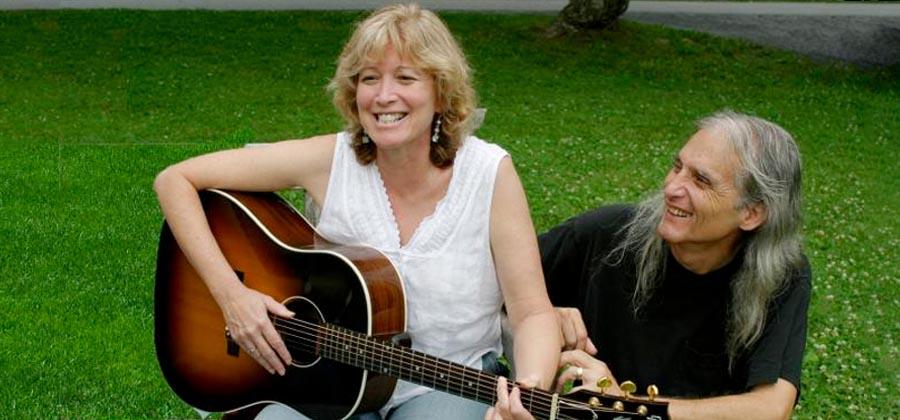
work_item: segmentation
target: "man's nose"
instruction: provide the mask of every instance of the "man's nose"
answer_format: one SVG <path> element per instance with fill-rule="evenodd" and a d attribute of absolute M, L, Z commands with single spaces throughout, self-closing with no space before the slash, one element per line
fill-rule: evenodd
<path fill-rule="evenodd" d="M 678 197 L 684 195 L 686 182 L 688 182 L 688 177 L 685 170 L 681 171 L 670 175 L 667 179 L 664 188 L 664 194 L 668 197 Z"/>

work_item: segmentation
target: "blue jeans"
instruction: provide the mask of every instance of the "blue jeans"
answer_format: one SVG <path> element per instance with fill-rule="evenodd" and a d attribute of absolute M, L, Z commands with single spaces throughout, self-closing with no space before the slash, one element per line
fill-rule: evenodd
<path fill-rule="evenodd" d="M 387 420 L 403 420 L 436 419 L 452 420 L 461 419 L 483 419 L 489 406 L 485 404 L 442 392 L 438 391 L 432 391 L 415 397 L 392 409 L 388 413 Z M 286 406 L 278 404 L 271 404 L 266 407 L 256 416 L 256 420 L 300 420 L 309 418 Z M 488 353 L 482 357 L 483 371 L 501 375 L 510 376 L 503 366 L 499 364 L 495 353 Z M 357 420 L 382 420 L 378 412 L 371 412 L 356 415 L 350 418 Z"/>

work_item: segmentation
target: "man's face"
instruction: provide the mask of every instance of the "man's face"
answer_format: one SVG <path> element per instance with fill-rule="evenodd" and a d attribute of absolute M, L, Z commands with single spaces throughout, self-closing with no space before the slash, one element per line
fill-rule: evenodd
<path fill-rule="evenodd" d="M 739 164 L 738 158 L 720 132 L 703 129 L 696 133 L 680 150 L 665 180 L 664 191 L 666 210 L 657 231 L 662 238 L 672 247 L 687 246 L 692 247 L 726 249 L 734 246 L 739 238 L 742 224 L 745 220 L 746 212 L 737 208 L 740 196 L 735 185 L 735 170 Z"/>

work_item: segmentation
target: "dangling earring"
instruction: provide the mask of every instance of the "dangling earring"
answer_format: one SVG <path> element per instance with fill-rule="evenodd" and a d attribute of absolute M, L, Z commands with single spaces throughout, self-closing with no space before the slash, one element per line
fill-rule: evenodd
<path fill-rule="evenodd" d="M 370 138 L 368 136 L 364 131 L 362 134 L 361 144 L 367 144 L 370 142 Z"/>
<path fill-rule="evenodd" d="M 431 139 L 432 143 L 438 143 L 440 136 L 439 138 L 441 123 L 441 119 L 440 115 L 438 115 Z"/>

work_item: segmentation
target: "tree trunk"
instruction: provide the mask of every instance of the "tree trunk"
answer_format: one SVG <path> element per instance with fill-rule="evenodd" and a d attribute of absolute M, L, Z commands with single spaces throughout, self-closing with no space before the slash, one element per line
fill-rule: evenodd
<path fill-rule="evenodd" d="M 607 27 L 617 20 L 628 8 L 629 0 L 569 0 L 569 4 L 565 6 L 551 26 L 547 29 L 547 35 L 551 37 L 561 36 L 589 29 L 602 29 Z"/>

